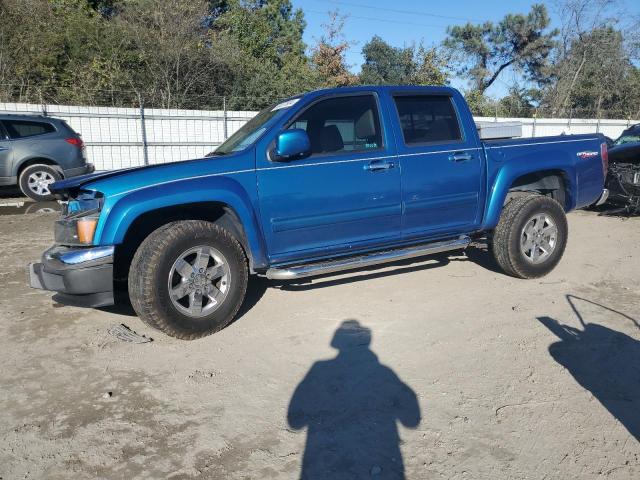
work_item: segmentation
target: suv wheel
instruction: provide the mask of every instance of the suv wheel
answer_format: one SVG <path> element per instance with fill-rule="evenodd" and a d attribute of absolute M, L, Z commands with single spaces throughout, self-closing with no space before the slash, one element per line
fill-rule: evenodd
<path fill-rule="evenodd" d="M 190 340 L 206 336 L 221 330 L 232 321 L 244 300 L 248 279 L 247 259 L 240 244 L 228 231 L 213 223 L 195 220 L 189 220 L 170 223 L 156 230 L 145 239 L 134 255 L 129 273 L 128 288 L 132 306 L 141 319 L 148 325 L 174 337 Z"/>
<path fill-rule="evenodd" d="M 540 195 L 527 195 L 522 197 L 518 197 L 508 203 L 504 207 L 498 224 L 493 234 L 492 245 L 493 253 L 496 260 L 505 273 L 520 278 L 537 278 L 545 275 L 555 268 L 564 253 L 568 235 L 568 228 L 565 213 L 561 205 L 551 198 Z"/>
<path fill-rule="evenodd" d="M 23 194 L 37 201 L 46 201 L 54 198 L 49 189 L 49 185 L 61 179 L 60 173 L 51 166 L 42 164 L 37 164 L 26 167 L 21 173 L 19 179 L 19 186 Z"/>

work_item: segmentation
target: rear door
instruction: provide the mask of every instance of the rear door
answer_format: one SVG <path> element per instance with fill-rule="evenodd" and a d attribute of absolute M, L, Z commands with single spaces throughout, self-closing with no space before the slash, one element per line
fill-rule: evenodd
<path fill-rule="evenodd" d="M 8 182 L 8 178 L 12 176 L 12 159 L 11 142 L 0 120 L 0 176 L 0 180 L 3 180 L 4 182 Z"/>
<path fill-rule="evenodd" d="M 380 103 L 375 92 L 361 92 L 320 98 L 304 109 L 286 124 L 284 128 L 303 128 L 309 136 L 313 154 L 308 158 L 285 163 L 269 161 L 268 152 L 258 151 L 257 166 L 258 189 L 262 225 L 271 261 L 275 263 L 345 252 L 358 248 L 400 238 L 401 224 L 400 173 L 395 157 L 391 132 L 385 130 L 381 115 Z"/>
<path fill-rule="evenodd" d="M 394 123 L 402 175 L 403 233 L 404 238 L 422 237 L 434 234 L 463 232 L 479 222 L 482 173 L 483 165 L 477 137 L 462 120 L 451 95 L 444 94 L 426 94 L 409 92 L 391 95 L 398 121 Z"/>

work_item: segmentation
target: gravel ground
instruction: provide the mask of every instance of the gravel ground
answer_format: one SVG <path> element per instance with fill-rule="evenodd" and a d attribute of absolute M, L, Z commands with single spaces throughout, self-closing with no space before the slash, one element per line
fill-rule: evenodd
<path fill-rule="evenodd" d="M 582 212 L 569 214 L 570 239 L 564 259 L 553 273 L 541 280 L 521 281 L 500 274 L 482 247 L 460 254 L 287 285 L 256 279 L 240 318 L 222 332 L 195 342 L 178 341 L 151 330 L 125 309 L 110 312 L 55 306 L 47 293 L 25 287 L 25 265 L 52 243 L 53 212 L 25 213 L 23 207 L 0 207 L 0 365 L 0 479 L 189 478 L 360 478 L 545 479 L 640 478 L 640 218 L 624 220 Z M 106 330 L 121 323 L 155 340 L 147 344 L 130 344 L 114 338 Z"/>

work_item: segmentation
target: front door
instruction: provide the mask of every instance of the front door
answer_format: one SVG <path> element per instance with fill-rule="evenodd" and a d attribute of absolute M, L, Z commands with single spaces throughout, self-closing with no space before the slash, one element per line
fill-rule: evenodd
<path fill-rule="evenodd" d="M 399 122 L 395 122 L 402 176 L 402 198 L 404 210 L 403 223 L 403 237 L 407 239 L 466 231 L 479 221 L 483 162 L 476 136 L 469 129 L 474 127 L 461 122 L 452 97 L 445 95 L 411 94 L 392 95 Z"/>
<path fill-rule="evenodd" d="M 311 139 L 312 156 L 287 163 L 269 161 L 266 152 L 258 152 L 257 165 L 258 193 L 260 200 L 261 220 L 271 262 L 281 263 L 345 252 L 399 238 L 401 234 L 400 174 L 390 132 L 383 131 L 377 94 L 366 93 L 326 97 L 312 103 L 287 124 L 286 128 L 304 128 Z"/>

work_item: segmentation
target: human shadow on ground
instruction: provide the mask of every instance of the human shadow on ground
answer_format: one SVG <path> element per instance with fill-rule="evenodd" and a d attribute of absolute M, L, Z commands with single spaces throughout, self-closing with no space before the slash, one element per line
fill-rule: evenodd
<path fill-rule="evenodd" d="M 416 395 L 390 368 L 380 363 L 376 355 L 370 349 L 371 331 L 356 320 L 347 320 L 337 329 L 330 345 L 339 351 L 334 359 L 316 361 L 293 393 L 288 410 L 288 424 L 295 430 L 307 427 L 307 436 L 300 477 L 304 480 L 327 479 L 358 479 L 362 478 L 405 479 L 397 421 L 406 427 L 415 428 L 420 424 L 421 414 Z"/>
<path fill-rule="evenodd" d="M 549 346 L 550 355 L 570 373 L 581 386 L 590 391 L 607 410 L 620 421 L 633 437 L 640 442 L 640 342 L 626 334 L 595 323 L 586 323 L 576 305 L 577 301 L 585 302 L 617 314 L 631 321 L 636 327 L 640 328 L 637 320 L 623 313 L 592 301 L 571 295 L 567 295 L 567 299 L 581 324 L 582 330 L 561 323 L 551 317 L 538 317 L 538 320 L 561 340 Z"/>

